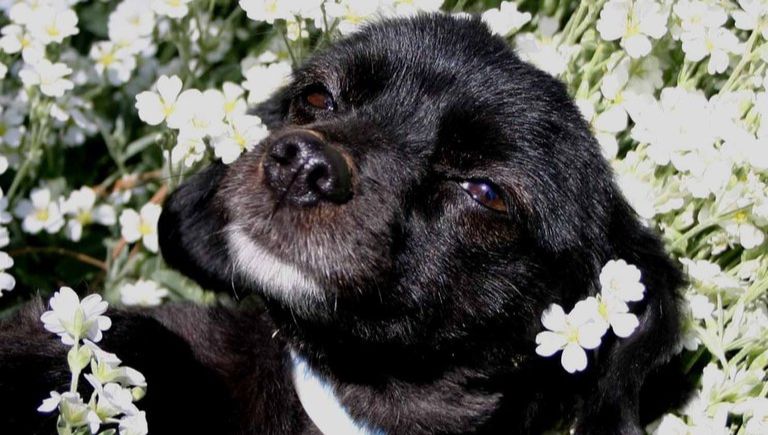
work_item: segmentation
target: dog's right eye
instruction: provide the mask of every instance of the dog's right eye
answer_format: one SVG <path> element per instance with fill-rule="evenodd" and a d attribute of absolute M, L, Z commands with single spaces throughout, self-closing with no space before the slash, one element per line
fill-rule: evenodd
<path fill-rule="evenodd" d="M 329 111 L 334 111 L 336 107 L 335 102 L 331 94 L 323 88 L 319 87 L 312 87 L 303 93 L 302 99 L 305 104 L 315 109 Z"/>

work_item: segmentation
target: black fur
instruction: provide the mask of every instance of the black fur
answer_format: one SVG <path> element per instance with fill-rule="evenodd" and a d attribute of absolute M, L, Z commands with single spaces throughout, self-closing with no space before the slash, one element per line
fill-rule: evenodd
<path fill-rule="evenodd" d="M 641 424 L 669 407 L 645 379 L 661 371 L 674 354 L 680 331 L 677 289 L 682 279 L 657 237 L 641 225 L 617 188 L 589 130 L 560 82 L 518 59 L 504 41 L 491 35 L 480 21 L 433 15 L 377 23 L 315 55 L 295 73 L 293 83 L 255 110 L 274 130 L 269 138 L 229 166 L 215 163 L 186 182 L 166 202 L 159 229 L 163 256 L 169 264 L 211 289 L 262 294 L 265 307 L 235 310 L 172 305 L 153 310 L 112 312 L 115 326 L 105 334 L 104 346 L 147 375 L 149 390 L 140 406 L 147 411 L 151 433 L 317 434 L 301 407 L 289 379 L 288 349 L 303 355 L 317 371 L 328 377 L 351 415 L 391 434 L 530 433 L 574 426 L 580 434 L 642 433 Z M 542 311 L 553 301 L 569 309 L 578 300 L 599 290 L 598 273 L 608 260 L 621 258 L 640 267 L 647 292 L 644 300 L 631 308 L 640 317 L 640 328 L 626 340 L 607 335 L 584 373 L 569 375 L 560 367 L 558 358 L 540 358 L 534 351 Z M 53 429 L 54 423 L 33 412 L 43 397 L 63 384 L 64 348 L 38 324 L 39 307 L 30 307 L 0 328 L 0 427 L 14 434 Z M 325 203 L 303 208 L 287 205 L 265 186 L 261 170 L 265 151 L 275 140 L 300 128 L 317 132 L 349 158 L 354 176 L 352 200 L 342 205 Z M 249 239 L 319 283 L 323 291 L 314 297 L 284 298 L 286 290 L 263 288 L 238 268 L 226 234 L 238 227 Z M 505 214 L 482 207 L 460 188 L 458 181 L 486 179 L 502 189 L 509 211 Z M 336 99 L 336 112 L 309 111 L 300 101 L 306 88 L 324 86 Z"/>

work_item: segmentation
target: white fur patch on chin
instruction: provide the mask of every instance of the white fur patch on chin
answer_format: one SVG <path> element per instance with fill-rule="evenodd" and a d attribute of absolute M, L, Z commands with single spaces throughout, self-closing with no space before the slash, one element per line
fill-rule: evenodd
<path fill-rule="evenodd" d="M 311 279 L 294 266 L 279 259 L 257 244 L 240 229 L 230 227 L 227 233 L 228 248 L 234 259 L 234 266 L 237 273 L 253 281 L 273 297 L 281 299 L 292 304 L 303 304 L 322 299 L 323 295 L 322 289 Z"/>

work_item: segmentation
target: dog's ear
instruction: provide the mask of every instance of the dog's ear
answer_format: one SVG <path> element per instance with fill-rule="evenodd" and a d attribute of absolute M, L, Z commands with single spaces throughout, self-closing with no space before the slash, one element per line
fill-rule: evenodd
<path fill-rule="evenodd" d="M 626 338 L 618 338 L 609 333 L 596 353 L 596 377 L 591 397 L 586 400 L 578 424 L 578 433 L 600 434 L 605 433 L 641 433 L 641 414 L 647 414 L 647 409 L 641 409 L 640 399 L 641 391 L 646 385 L 649 375 L 655 374 L 676 355 L 681 332 L 681 321 L 679 289 L 684 282 L 682 274 L 665 250 L 659 237 L 643 225 L 615 186 L 608 232 L 609 241 L 612 259 L 622 259 L 640 269 L 645 290 L 644 300 L 629 305 L 630 309 L 639 318 L 639 325 L 632 335 Z M 656 399 L 674 401 L 674 386 L 668 385 L 667 397 Z"/>
<path fill-rule="evenodd" d="M 223 163 L 217 161 L 190 178 L 175 190 L 165 202 L 158 224 L 159 245 L 163 258 L 172 267 L 198 282 L 202 287 L 216 291 L 225 291 L 230 288 L 231 263 L 223 230 L 226 223 L 222 205 L 217 202 L 216 192 L 227 168 Z"/>

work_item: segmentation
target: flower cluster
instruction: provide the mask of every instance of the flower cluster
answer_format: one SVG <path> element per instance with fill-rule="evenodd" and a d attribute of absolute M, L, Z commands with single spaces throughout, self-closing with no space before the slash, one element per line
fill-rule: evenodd
<path fill-rule="evenodd" d="M 50 396 L 38 407 L 38 411 L 48 413 L 59 410 L 57 429 L 59 434 L 104 434 L 115 433 L 114 427 L 118 428 L 120 435 L 143 435 L 148 433 L 146 415 L 133 403 L 144 396 L 146 384 L 144 376 L 135 369 L 121 365 L 121 360 L 114 354 L 104 351 L 95 344 L 102 339 L 102 331 L 110 329 L 111 321 L 105 314 L 108 305 L 98 294 L 90 295 L 81 300 L 71 288 L 63 287 L 50 299 L 50 310 L 42 314 L 41 319 L 46 329 L 58 335 L 63 343 L 71 347 L 67 354 L 67 361 L 71 376 L 70 390 L 63 392 L 51 391 Z M 84 401 L 78 389 L 78 384 L 82 370 L 90 365 L 91 373 L 82 375 L 94 390 L 88 402 Z M 113 428 L 99 432 L 105 425 Z"/>
<path fill-rule="evenodd" d="M 548 2 L 432 0 L 213 0 L 123 0 L 103 3 L 74 0 L 0 0 L 0 297 L 9 307 L 39 288 L 55 288 L 58 282 L 84 282 L 103 289 L 103 297 L 113 303 L 151 306 L 172 298 L 205 303 L 224 297 L 207 292 L 171 270 L 159 258 L 156 226 L 165 195 L 210 161 L 233 162 L 268 134 L 263 123 L 246 109 L 266 100 L 308 55 L 371 20 L 441 10 L 446 13 L 478 15 L 493 33 L 509 42 L 521 58 L 563 80 L 615 172 L 619 186 L 641 219 L 664 237 L 667 246 L 687 273 L 685 335 L 679 347 L 692 378 L 700 377 L 698 399 L 648 428 L 659 433 L 764 432 L 766 411 L 765 375 L 768 326 L 768 145 L 768 4 L 763 0 L 557 0 Z M 630 309 L 633 302 L 612 292 L 628 282 L 608 280 L 598 295 L 580 302 L 569 314 L 554 306 L 547 313 L 541 351 L 563 352 L 561 359 L 574 371 L 586 364 L 588 352 L 608 330 L 620 337 L 631 333 L 636 320 Z M 617 262 L 605 270 L 631 270 Z"/>
<path fill-rule="evenodd" d="M 549 357 L 562 350 L 561 363 L 564 369 L 570 373 L 584 370 L 587 366 L 587 355 L 584 349 L 596 349 L 600 344 L 603 337 L 610 328 L 616 336 L 623 338 L 630 336 L 639 324 L 637 317 L 630 312 L 628 303 L 642 300 L 645 288 L 641 281 L 641 273 L 638 268 L 621 260 L 611 260 L 603 268 L 600 275 L 601 292 L 596 296 L 590 296 L 576 303 L 573 309 L 567 315 L 559 304 L 551 304 L 543 313 L 541 319 L 543 325 L 547 330 L 536 335 L 536 353 L 542 356 Z"/>

